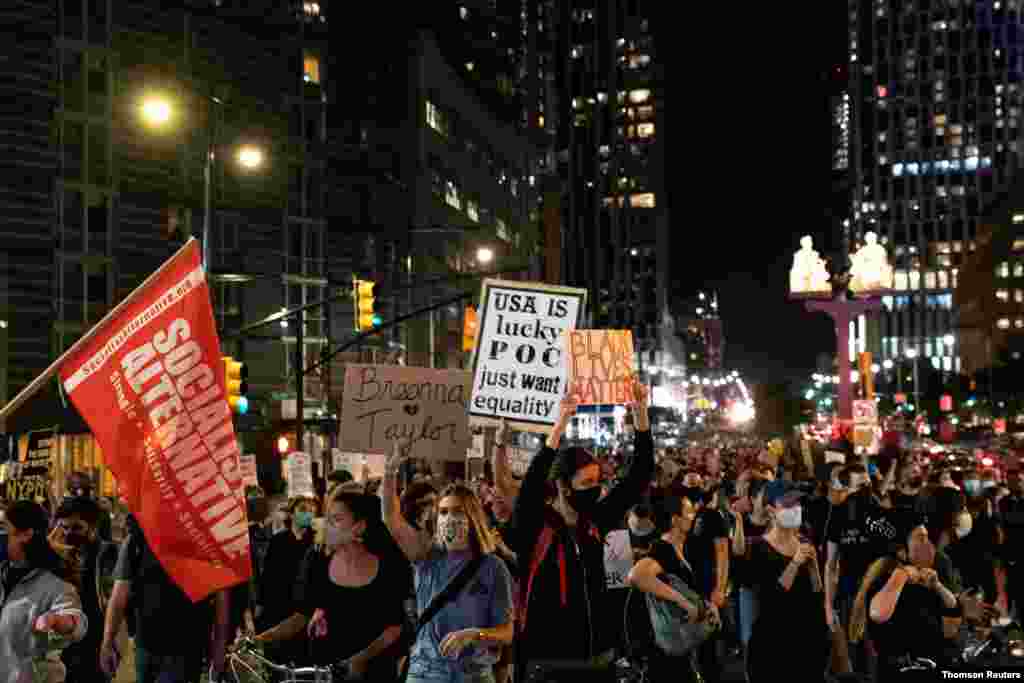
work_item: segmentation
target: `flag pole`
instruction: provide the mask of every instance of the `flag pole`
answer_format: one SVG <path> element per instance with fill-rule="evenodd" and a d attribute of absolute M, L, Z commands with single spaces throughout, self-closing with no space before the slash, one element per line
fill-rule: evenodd
<path fill-rule="evenodd" d="M 57 373 L 60 367 L 68 357 L 75 353 L 105 327 L 107 323 L 117 315 L 136 298 L 137 294 L 145 288 L 168 268 L 169 264 L 173 262 L 197 241 L 193 236 L 186 243 L 107 314 L 46 369 L 5 405 L 0 410 L 0 433 L 6 433 L 6 419 L 19 407 L 41 389 L 50 378 Z"/>

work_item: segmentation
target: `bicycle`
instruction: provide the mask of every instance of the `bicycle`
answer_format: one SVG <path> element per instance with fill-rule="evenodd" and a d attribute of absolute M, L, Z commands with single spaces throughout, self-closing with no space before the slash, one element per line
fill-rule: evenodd
<path fill-rule="evenodd" d="M 243 638 L 230 649 L 226 657 L 226 669 L 234 678 L 235 683 L 271 683 L 273 673 L 280 674 L 280 683 L 335 683 L 348 680 L 349 672 L 346 662 L 325 666 L 304 666 L 282 665 L 274 663 L 263 655 L 257 642 L 251 638 Z"/>

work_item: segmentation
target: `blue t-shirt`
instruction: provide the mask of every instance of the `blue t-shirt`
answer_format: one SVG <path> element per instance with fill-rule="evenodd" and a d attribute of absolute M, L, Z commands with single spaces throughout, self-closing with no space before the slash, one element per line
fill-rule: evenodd
<path fill-rule="evenodd" d="M 412 650 L 410 665 L 410 677 L 451 681 L 453 673 L 473 674 L 490 669 L 498 662 L 498 647 L 467 646 L 457 659 L 445 657 L 440 652 L 441 643 L 448 634 L 459 630 L 493 628 L 511 622 L 513 618 L 513 603 L 510 572 L 503 561 L 497 555 L 486 555 L 476 573 L 459 594 L 450 600 L 420 632 Z M 444 589 L 471 559 L 467 553 L 449 553 L 435 546 L 425 559 L 414 563 L 417 613 L 422 614 L 437 594 Z"/>

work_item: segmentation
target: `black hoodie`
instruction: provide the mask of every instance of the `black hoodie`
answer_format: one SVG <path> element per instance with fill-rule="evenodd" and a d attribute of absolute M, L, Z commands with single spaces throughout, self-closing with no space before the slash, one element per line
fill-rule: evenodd
<path fill-rule="evenodd" d="M 527 672 L 527 662 L 550 660 L 588 660 L 606 650 L 615 628 L 602 635 L 597 628 L 607 617 L 599 612 L 606 602 L 603 598 L 606 587 L 603 544 L 605 534 L 619 527 L 629 509 L 640 501 L 652 478 L 655 466 L 653 442 L 650 432 L 635 431 L 635 451 L 625 476 L 596 506 L 589 516 L 581 516 L 576 528 L 568 527 L 561 516 L 545 503 L 545 483 L 558 453 L 546 446 L 533 459 L 517 498 L 507 541 L 519 560 L 518 574 L 520 597 L 518 602 L 516 674 L 519 681 Z M 618 623 L 622 615 L 607 615 Z"/>

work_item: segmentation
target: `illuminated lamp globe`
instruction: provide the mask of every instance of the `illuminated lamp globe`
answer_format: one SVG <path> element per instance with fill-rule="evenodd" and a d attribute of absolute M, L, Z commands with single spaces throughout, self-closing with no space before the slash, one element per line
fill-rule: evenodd
<path fill-rule="evenodd" d="M 157 96 L 149 96 L 144 99 L 140 108 L 143 121 L 147 124 L 156 127 L 162 126 L 168 123 L 171 117 L 172 109 L 170 102 L 165 98 Z"/>
<path fill-rule="evenodd" d="M 288 451 L 289 445 L 289 441 L 286 436 L 281 436 L 277 442 L 277 446 L 279 453 L 283 455 Z"/>
<path fill-rule="evenodd" d="M 476 258 L 479 263 L 484 264 L 490 263 L 494 259 L 494 254 L 493 250 L 487 247 L 480 247 L 476 253 Z"/>

